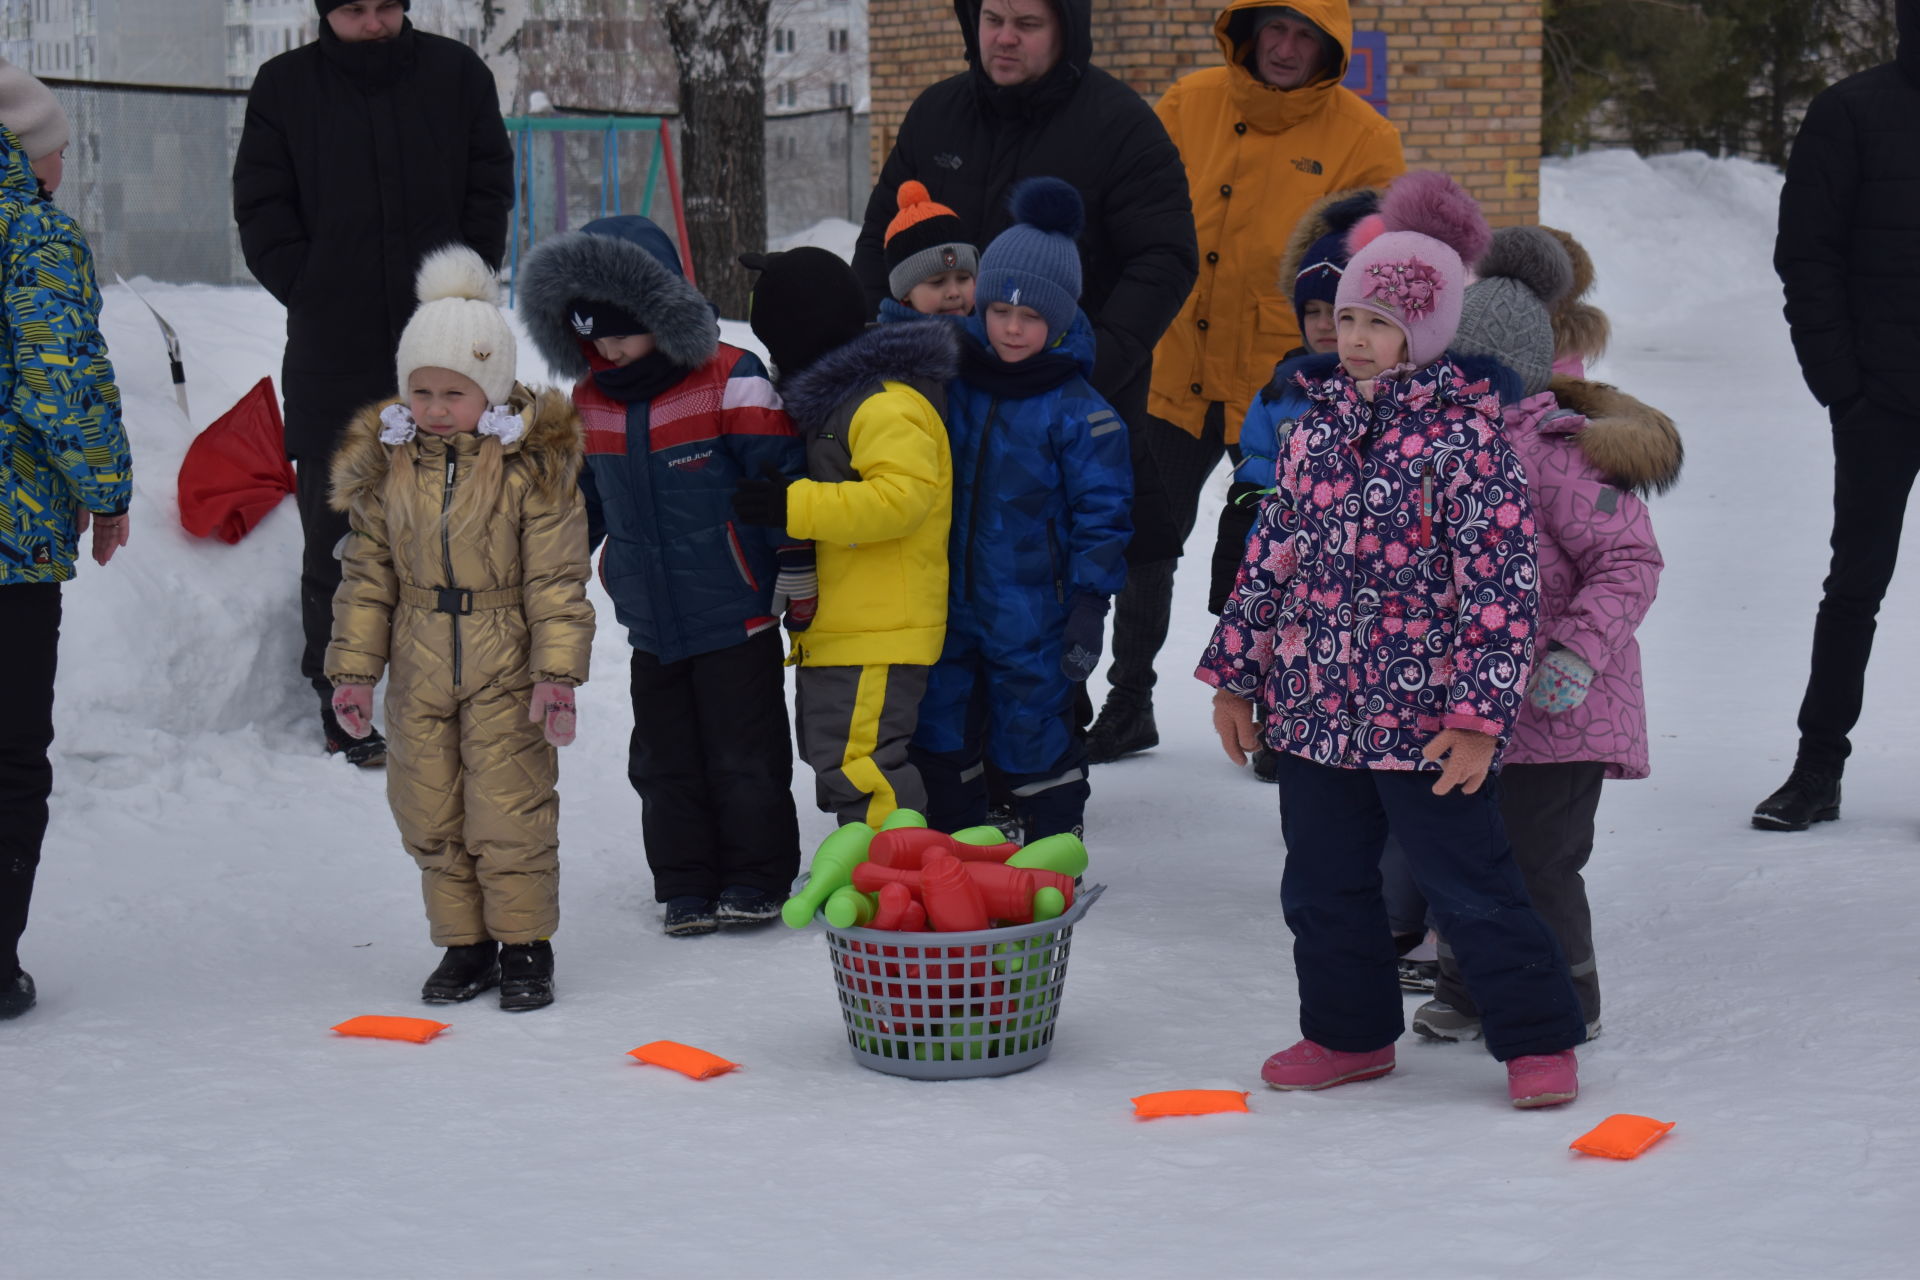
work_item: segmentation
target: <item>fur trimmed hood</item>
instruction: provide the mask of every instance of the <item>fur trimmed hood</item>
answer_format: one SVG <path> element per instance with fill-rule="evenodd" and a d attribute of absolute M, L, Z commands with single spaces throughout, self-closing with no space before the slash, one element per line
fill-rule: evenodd
<path fill-rule="evenodd" d="M 582 341 L 571 323 L 567 305 L 576 298 L 607 302 L 623 308 L 645 323 L 662 355 L 683 368 L 698 368 L 714 356 L 719 340 L 719 323 L 707 299 L 661 258 L 671 254 L 671 244 L 649 220 L 632 215 L 598 220 L 581 229 L 543 241 L 530 253 L 518 276 L 519 311 L 535 344 L 552 368 L 578 381 L 591 372 Z"/>
<path fill-rule="evenodd" d="M 509 459 L 517 456 L 544 498 L 556 501 L 575 485 L 585 452 L 579 417 L 567 394 L 550 388 L 535 392 L 516 382 L 507 404 L 519 411 L 527 431 L 504 450 Z M 331 462 L 330 506 L 345 513 L 357 502 L 377 496 L 383 488 L 395 451 L 409 445 L 390 446 L 381 442 L 381 411 L 401 402 L 397 397 L 364 407 L 349 422 Z"/>
<path fill-rule="evenodd" d="M 1385 187 L 1364 187 L 1331 193 L 1314 202 L 1299 219 L 1289 236 L 1280 255 L 1277 280 L 1281 293 L 1290 299 L 1306 254 L 1319 239 L 1338 232 L 1344 234 L 1361 217 L 1376 210 Z M 1338 206 L 1346 206 L 1353 201 L 1352 208 L 1341 207 L 1342 217 L 1337 221 L 1328 214 Z"/>
<path fill-rule="evenodd" d="M 929 319 L 871 326 L 855 339 L 830 352 L 778 386 L 787 411 L 805 435 L 821 427 L 849 397 L 885 381 L 928 381 L 945 384 L 958 374 L 960 325 L 950 320 Z"/>
<path fill-rule="evenodd" d="M 1684 462 L 1684 446 L 1677 428 L 1669 416 L 1608 384 L 1559 376 L 1548 387 L 1561 407 L 1583 416 L 1587 425 L 1573 437 L 1590 463 L 1614 482 L 1644 498 L 1666 492 L 1677 482 Z"/>

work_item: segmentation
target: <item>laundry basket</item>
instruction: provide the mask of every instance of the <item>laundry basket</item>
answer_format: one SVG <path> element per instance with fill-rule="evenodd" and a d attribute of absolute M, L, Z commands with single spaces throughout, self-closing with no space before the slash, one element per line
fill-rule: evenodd
<path fill-rule="evenodd" d="M 957 1079 L 1011 1074 L 1035 1066 L 1049 1055 L 1062 998 L 1073 929 L 1106 886 L 1086 887 L 1063 915 L 1046 921 L 974 932 L 900 932 L 831 926 L 820 912 L 815 917 L 826 933 L 836 989 L 854 1061 L 879 1072 L 920 1079 Z"/>

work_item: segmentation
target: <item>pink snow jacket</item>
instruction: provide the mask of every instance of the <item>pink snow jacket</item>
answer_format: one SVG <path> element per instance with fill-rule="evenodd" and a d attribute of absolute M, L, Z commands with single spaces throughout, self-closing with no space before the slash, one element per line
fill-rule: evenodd
<path fill-rule="evenodd" d="M 1537 609 L 1534 523 L 1522 470 L 1500 431 L 1500 402 L 1484 380 L 1470 383 L 1452 360 L 1444 358 L 1400 381 L 1382 380 L 1371 404 L 1339 369 L 1323 380 L 1300 379 L 1312 405 L 1285 439 L 1275 491 L 1263 504 L 1235 583 L 1196 675 L 1205 682 L 1268 706 L 1267 745 L 1334 768 L 1439 769 L 1421 758 L 1422 747 L 1442 728 L 1465 728 L 1506 738 L 1521 708 L 1533 648 Z"/>
<path fill-rule="evenodd" d="M 1523 705 L 1504 759 L 1505 764 L 1604 762 L 1608 779 L 1640 779 L 1650 772 L 1640 652 L 1634 635 L 1655 597 L 1663 562 L 1642 495 L 1665 491 L 1677 478 L 1684 454 L 1679 435 L 1668 417 L 1605 384 L 1556 376 L 1550 390 L 1509 405 L 1505 411 L 1506 437 L 1524 466 L 1538 529 L 1540 611 L 1539 653 L 1556 644 L 1572 651 L 1596 669 L 1596 678 L 1582 705 L 1552 716 L 1529 703 Z"/>

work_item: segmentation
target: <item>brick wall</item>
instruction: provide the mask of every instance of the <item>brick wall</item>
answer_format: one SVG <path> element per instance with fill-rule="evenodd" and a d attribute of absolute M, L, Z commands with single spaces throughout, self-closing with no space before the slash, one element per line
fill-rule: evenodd
<path fill-rule="evenodd" d="M 1513 3 L 1431 3 L 1424 0 L 1357 1 L 1351 5 L 1355 27 L 1383 31 L 1388 39 L 1388 115 L 1400 129 L 1409 166 L 1443 169 L 1472 191 L 1496 226 L 1537 220 L 1541 108 L 1541 0 Z M 874 171 L 890 152 L 897 125 L 921 89 L 964 68 L 951 0 L 869 0 Z M 1095 7 L 1095 62 L 1152 100 L 1179 75 L 1219 62 L 1211 25 L 1220 8 L 1129 0 L 1098 0 Z"/>

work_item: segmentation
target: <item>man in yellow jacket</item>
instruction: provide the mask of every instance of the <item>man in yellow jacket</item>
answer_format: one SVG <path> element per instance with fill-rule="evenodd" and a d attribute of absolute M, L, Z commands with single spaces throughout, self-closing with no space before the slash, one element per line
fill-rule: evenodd
<path fill-rule="evenodd" d="M 1405 169 L 1397 130 L 1357 95 L 1341 86 L 1351 48 L 1352 22 L 1346 0 L 1295 0 L 1286 6 L 1230 0 L 1213 25 L 1224 64 L 1187 75 L 1171 86 L 1155 109 L 1185 162 L 1202 260 L 1195 288 L 1155 349 L 1146 428 L 1148 452 L 1164 483 L 1182 545 L 1194 525 L 1201 489 L 1224 452 L 1236 443 L 1249 403 L 1280 360 L 1301 343 L 1288 282 L 1277 278 L 1282 251 L 1301 214 L 1328 193 L 1384 183 Z M 1131 564 L 1126 586 L 1116 599 L 1109 696 L 1089 739 L 1090 759 L 1099 764 L 1158 744 L 1152 710 L 1153 664 L 1168 631 L 1175 559 Z"/>

